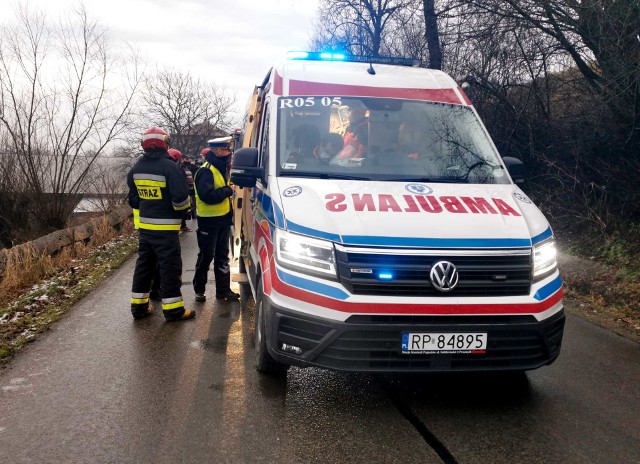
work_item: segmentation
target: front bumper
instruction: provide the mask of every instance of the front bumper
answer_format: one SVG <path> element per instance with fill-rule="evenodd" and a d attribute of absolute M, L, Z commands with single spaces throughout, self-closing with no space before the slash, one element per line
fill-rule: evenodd
<path fill-rule="evenodd" d="M 565 318 L 563 309 L 542 321 L 537 321 L 532 315 L 482 316 L 418 316 L 354 315 L 342 322 L 312 316 L 273 305 L 266 296 L 264 308 L 267 325 L 267 346 L 272 357 L 282 363 L 303 367 L 315 366 L 337 370 L 379 372 L 433 372 L 531 370 L 552 363 L 559 355 L 562 340 Z M 464 332 L 486 332 L 488 336 L 487 351 L 483 354 L 401 354 L 401 334 L 408 331 L 429 333 Z M 302 353 L 298 355 L 281 350 L 283 344 L 302 348 Z"/>

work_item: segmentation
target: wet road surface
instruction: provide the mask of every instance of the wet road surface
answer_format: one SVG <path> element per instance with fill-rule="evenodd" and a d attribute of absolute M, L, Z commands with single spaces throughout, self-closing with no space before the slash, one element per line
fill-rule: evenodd
<path fill-rule="evenodd" d="M 183 236 L 183 290 L 187 307 L 199 310 L 196 320 L 167 324 L 163 320 L 159 303 L 152 318 L 134 322 L 127 311 L 134 260 L 124 266 L 37 341 L 25 348 L 0 375 L 0 463 L 141 463 L 208 462 L 291 463 L 306 462 L 499 463 L 530 462 L 559 463 L 640 463 L 640 345 L 569 316 L 561 355 L 556 364 L 522 375 L 369 375 L 293 368 L 283 377 L 266 377 L 253 370 L 253 301 L 216 302 L 212 283 L 207 287 L 208 302 L 195 304 L 191 283 L 196 255 L 195 232 Z"/>

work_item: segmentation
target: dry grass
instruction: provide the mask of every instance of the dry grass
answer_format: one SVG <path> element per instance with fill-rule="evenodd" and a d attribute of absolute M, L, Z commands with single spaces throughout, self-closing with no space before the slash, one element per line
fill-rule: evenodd
<path fill-rule="evenodd" d="M 569 304 L 565 307 L 571 312 L 633 340 L 640 341 L 640 283 L 635 276 L 626 274 L 618 267 L 605 265 L 597 261 L 562 254 L 559 259 L 560 270 L 565 286 L 565 301 Z"/>
<path fill-rule="evenodd" d="M 0 278 L 0 301 L 10 301 L 21 295 L 24 291 L 40 281 L 69 268 L 73 260 L 86 257 L 90 251 L 121 235 L 131 235 L 134 229 L 131 221 L 124 221 L 120 231 L 116 230 L 109 225 L 105 217 L 92 220 L 94 233 L 87 243 L 77 242 L 72 246 L 64 248 L 54 256 L 50 256 L 44 253 L 38 253 L 28 244 L 21 245 L 6 251 L 7 258 L 5 271 Z"/>

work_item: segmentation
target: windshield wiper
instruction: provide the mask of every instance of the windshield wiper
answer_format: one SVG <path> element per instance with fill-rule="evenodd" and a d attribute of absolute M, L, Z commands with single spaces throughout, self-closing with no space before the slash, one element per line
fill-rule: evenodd
<path fill-rule="evenodd" d="M 463 178 L 437 178 L 415 177 L 394 177 L 386 179 L 391 181 L 410 182 L 435 183 L 467 183 L 467 180 Z"/>
<path fill-rule="evenodd" d="M 279 176 L 303 177 L 325 179 L 350 180 L 371 180 L 370 178 L 366 177 L 349 175 L 333 173 L 319 173 L 315 172 L 293 171 L 281 171 Z"/>

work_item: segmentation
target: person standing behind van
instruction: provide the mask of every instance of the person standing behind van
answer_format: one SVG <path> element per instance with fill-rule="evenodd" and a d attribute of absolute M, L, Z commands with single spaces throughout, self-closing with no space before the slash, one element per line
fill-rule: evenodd
<path fill-rule="evenodd" d="M 203 151 L 206 161 L 196 173 L 194 183 L 197 208 L 197 219 L 198 223 L 197 238 L 199 249 L 193 282 L 196 302 L 206 302 L 205 292 L 209 267 L 212 261 L 214 262 L 214 273 L 217 299 L 232 300 L 239 300 L 239 295 L 230 289 L 229 247 L 230 229 L 232 222 L 231 198 L 233 191 L 228 182 L 231 150 L 230 151 L 231 136 L 213 139 L 209 143 L 210 151 Z"/>

